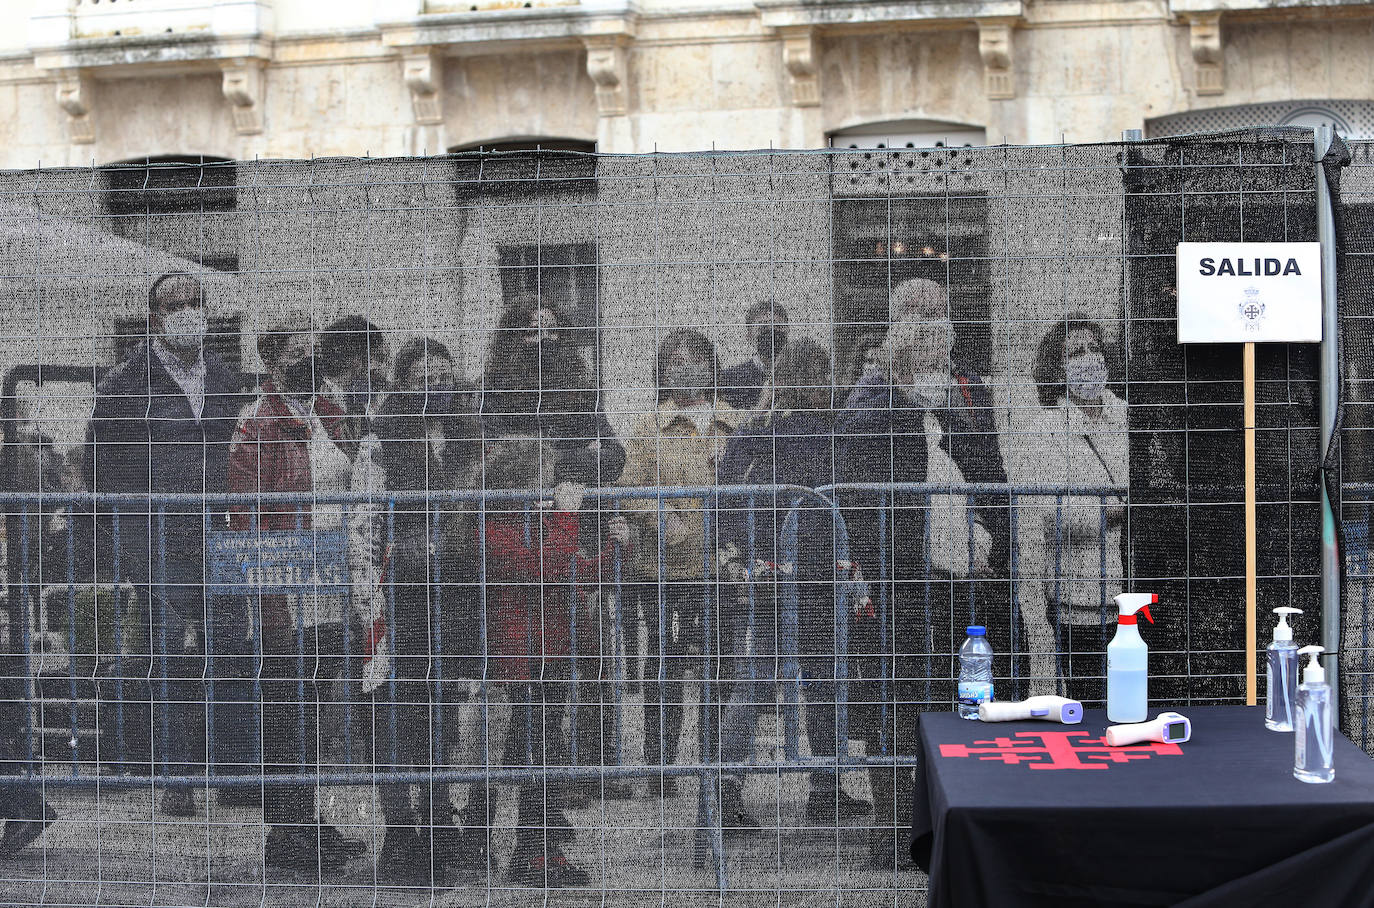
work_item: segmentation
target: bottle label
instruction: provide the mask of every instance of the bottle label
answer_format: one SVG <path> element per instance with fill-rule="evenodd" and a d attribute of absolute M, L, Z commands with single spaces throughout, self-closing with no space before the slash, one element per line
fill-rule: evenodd
<path fill-rule="evenodd" d="M 958 698 L 960 703 L 975 707 L 982 703 L 993 701 L 993 683 L 984 681 L 960 681 L 958 685 Z"/>

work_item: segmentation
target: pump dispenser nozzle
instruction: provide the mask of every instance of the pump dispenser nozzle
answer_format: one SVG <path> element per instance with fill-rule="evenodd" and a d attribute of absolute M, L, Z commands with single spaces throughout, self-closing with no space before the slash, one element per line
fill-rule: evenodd
<path fill-rule="evenodd" d="M 1273 632 L 1273 641 L 1291 641 L 1293 637 L 1291 626 L 1287 623 L 1288 615 L 1302 615 L 1304 610 L 1294 607 L 1278 607 L 1271 610 L 1280 616 Z"/>
<path fill-rule="evenodd" d="M 1303 670 L 1303 684 L 1325 683 L 1325 672 L 1317 658 L 1326 650 L 1322 645 L 1310 645 L 1301 648 L 1298 652 L 1300 657 L 1306 655 L 1312 657 Z"/>

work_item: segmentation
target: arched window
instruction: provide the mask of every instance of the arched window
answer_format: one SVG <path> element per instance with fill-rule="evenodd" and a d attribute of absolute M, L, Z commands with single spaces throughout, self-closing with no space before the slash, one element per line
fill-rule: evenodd
<path fill-rule="evenodd" d="M 834 148 L 869 149 L 931 148 L 980 146 L 986 144 L 986 130 L 981 126 L 944 121 L 920 119 L 909 119 L 878 122 L 859 125 L 832 132 L 829 138 L 830 146 Z"/>
<path fill-rule="evenodd" d="M 1193 110 L 1146 120 L 1145 133 L 1150 138 L 1232 130 L 1260 126 L 1283 126 L 1312 127 L 1320 125 L 1332 126 L 1343 138 L 1374 138 L 1374 101 L 1321 99 L 1287 101 Z"/>

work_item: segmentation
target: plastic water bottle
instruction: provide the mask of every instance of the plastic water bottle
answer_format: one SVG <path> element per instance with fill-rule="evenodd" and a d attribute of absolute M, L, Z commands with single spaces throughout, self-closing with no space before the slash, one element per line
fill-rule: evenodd
<path fill-rule="evenodd" d="M 959 651 L 960 668 L 957 695 L 957 710 L 963 719 L 979 720 L 979 704 L 993 701 L 993 651 L 987 640 L 985 626 L 967 626 L 967 636 Z"/>

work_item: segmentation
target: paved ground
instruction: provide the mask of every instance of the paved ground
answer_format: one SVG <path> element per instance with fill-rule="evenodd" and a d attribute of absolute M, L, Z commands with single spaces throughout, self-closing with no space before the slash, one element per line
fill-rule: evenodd
<path fill-rule="evenodd" d="M 196 793 L 199 812 L 195 820 L 173 821 L 157 813 L 149 791 L 58 790 L 50 798 L 62 816 L 36 847 L 0 866 L 0 905 L 109 906 L 368 906 L 489 906 L 503 908 L 550 905 L 619 908 L 738 906 L 745 908 L 913 908 L 924 905 L 925 876 L 915 869 L 883 872 L 869 868 L 869 818 L 840 829 L 806 828 L 805 805 L 808 783 L 802 774 L 750 776 L 744 792 L 746 805 L 769 830 L 726 838 L 729 892 L 720 895 L 713 862 L 694 867 L 698 780 L 682 777 L 662 802 L 647 780 L 635 781 L 631 799 L 593 799 L 587 807 L 568 811 L 579 831 L 568 855 L 592 875 L 591 885 L 581 892 L 513 889 L 506 865 L 514 845 L 515 791 L 498 787 L 491 871 L 466 873 L 446 890 L 392 888 L 377 881 L 375 862 L 383 829 L 373 790 L 366 788 L 329 788 L 321 794 L 321 815 L 350 837 L 370 844 L 369 852 L 336 877 L 273 877 L 264 884 L 262 868 L 263 827 L 260 808 L 223 808 L 203 790 Z M 643 744 L 637 696 L 626 709 L 626 745 L 630 760 L 642 759 Z M 780 724 L 772 716 L 758 724 L 758 758 L 771 761 L 780 746 Z M 697 756 L 696 710 L 688 706 L 679 759 L 693 762 Z M 865 773 L 849 773 L 843 784 L 858 798 L 872 799 Z M 460 807 L 467 792 L 455 792 Z"/>
<path fill-rule="evenodd" d="M 155 813 L 148 791 L 59 793 L 53 800 L 63 818 L 45 834 L 42 846 L 0 866 L 0 905 L 405 906 L 522 906 L 546 904 L 543 891 L 511 888 L 504 865 L 513 846 L 514 794 L 503 791 L 498 808 L 493 867 L 457 878 L 453 889 L 433 891 L 390 888 L 375 881 L 374 847 L 336 878 L 276 877 L 263 884 L 261 813 L 251 808 L 221 808 L 198 792 L 199 816 L 175 823 Z M 805 783 L 797 777 L 751 779 L 745 800 L 761 819 L 772 815 L 772 830 L 726 840 L 731 890 L 722 897 L 717 891 L 713 865 L 692 867 L 697 780 L 682 779 L 677 793 L 660 804 L 641 782 L 635 799 L 596 801 L 589 807 L 571 812 L 580 832 L 569 853 L 594 878 L 588 890 L 548 892 L 547 904 L 614 906 L 854 906 L 923 906 L 924 876 L 912 869 L 885 873 L 867 868 L 868 828 L 861 826 L 824 830 L 802 828 Z M 382 836 L 370 791 L 340 788 L 328 791 L 323 813 L 354 838 L 370 842 Z"/>

